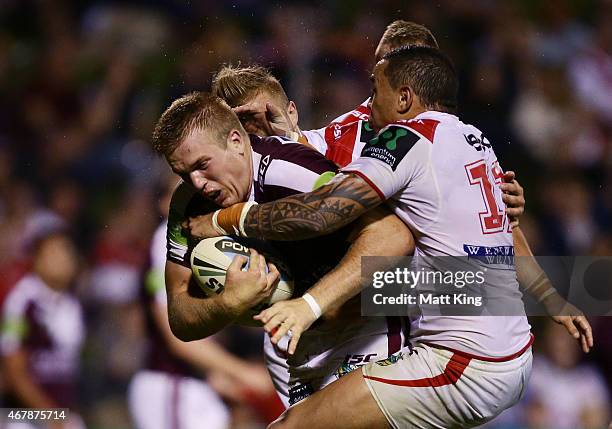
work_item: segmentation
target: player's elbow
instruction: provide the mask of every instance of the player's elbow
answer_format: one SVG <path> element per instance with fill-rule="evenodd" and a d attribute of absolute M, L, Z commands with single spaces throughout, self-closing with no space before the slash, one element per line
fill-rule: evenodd
<path fill-rule="evenodd" d="M 400 256 L 411 255 L 414 253 L 415 245 L 415 241 L 411 232 L 405 224 L 396 215 L 387 215 L 381 222 L 377 222 L 375 232 L 378 238 L 383 237 L 385 256 Z"/>
<path fill-rule="evenodd" d="M 415 248 L 415 243 L 414 238 L 410 230 L 398 219 L 401 225 L 396 225 L 397 227 L 393 229 L 393 233 L 388 235 L 389 239 L 386 243 L 389 250 L 388 256 L 398 256 L 413 255 Z"/>
<path fill-rule="evenodd" d="M 184 314 L 179 314 L 181 312 L 169 311 L 169 323 L 171 331 L 174 336 L 180 340 L 184 342 L 188 342 L 198 340 L 204 338 L 198 330 L 195 324 L 191 322 L 186 318 Z"/>

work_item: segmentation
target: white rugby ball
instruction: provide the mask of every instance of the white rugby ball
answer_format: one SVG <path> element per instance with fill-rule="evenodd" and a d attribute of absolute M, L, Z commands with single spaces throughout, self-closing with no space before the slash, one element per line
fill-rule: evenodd
<path fill-rule="evenodd" d="M 222 293 L 226 278 L 226 271 L 235 256 L 242 255 L 249 259 L 250 251 L 248 247 L 227 236 L 204 239 L 198 243 L 192 251 L 190 258 L 192 272 L 196 281 L 207 296 L 211 296 Z M 252 326 L 259 326 L 258 322 L 251 318 L 255 315 L 276 302 L 291 298 L 294 288 L 293 281 L 288 279 L 288 275 L 279 268 L 281 272 L 281 277 L 270 297 L 245 313 L 237 319 L 237 323 Z M 264 252 L 267 262 L 271 262 L 270 256 Z M 244 269 L 248 269 L 248 261 Z"/>

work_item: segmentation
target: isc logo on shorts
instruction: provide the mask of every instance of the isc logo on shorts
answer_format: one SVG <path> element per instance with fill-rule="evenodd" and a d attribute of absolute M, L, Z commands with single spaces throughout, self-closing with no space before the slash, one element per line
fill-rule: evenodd
<path fill-rule="evenodd" d="M 347 354 L 344 361 L 343 360 L 343 364 L 355 364 L 366 363 L 371 362 L 369 361 L 378 354 L 374 353 L 371 353 L 373 354 L 362 355 L 364 354 Z"/>

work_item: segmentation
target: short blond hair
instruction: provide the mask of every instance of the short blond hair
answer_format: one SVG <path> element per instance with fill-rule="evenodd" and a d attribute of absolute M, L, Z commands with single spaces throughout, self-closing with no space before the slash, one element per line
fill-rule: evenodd
<path fill-rule="evenodd" d="M 408 45 L 416 45 L 437 48 L 439 47 L 437 42 L 431 31 L 424 26 L 413 22 L 402 20 L 396 20 L 389 24 L 386 29 L 381 38 L 381 43 L 387 45 L 391 50 Z"/>
<path fill-rule="evenodd" d="M 245 133 L 236 115 L 223 99 L 206 92 L 193 92 L 179 98 L 172 103 L 161 116 L 156 125 L 152 137 L 152 144 L 154 149 L 158 154 L 167 156 L 174 152 L 189 134 L 195 130 L 209 130 L 215 133 L 215 140 L 224 148 L 227 143 L 227 137 L 232 129 L 237 129 Z"/>
<path fill-rule="evenodd" d="M 246 67 L 227 65 L 222 66 L 213 78 L 212 85 L 212 93 L 226 101 L 232 108 L 243 104 L 259 94 L 265 91 L 278 98 L 285 107 L 289 104 L 288 98 L 280 82 L 264 67 L 255 64 Z"/>

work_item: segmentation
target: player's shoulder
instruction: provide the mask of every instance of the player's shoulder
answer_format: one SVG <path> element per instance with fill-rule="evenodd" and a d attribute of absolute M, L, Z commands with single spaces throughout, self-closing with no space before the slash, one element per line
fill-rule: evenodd
<path fill-rule="evenodd" d="M 15 284 L 6 297 L 3 308 L 4 313 L 17 314 L 25 313 L 27 307 L 31 304 L 43 298 L 46 287 L 38 277 L 30 274 L 23 277 Z"/>
<path fill-rule="evenodd" d="M 371 114 L 371 110 L 369 106 L 370 98 L 368 98 L 358 106 L 352 110 L 341 115 L 337 117 L 331 121 L 330 126 L 337 125 L 346 125 L 360 120 L 367 121 L 369 120 Z"/>

